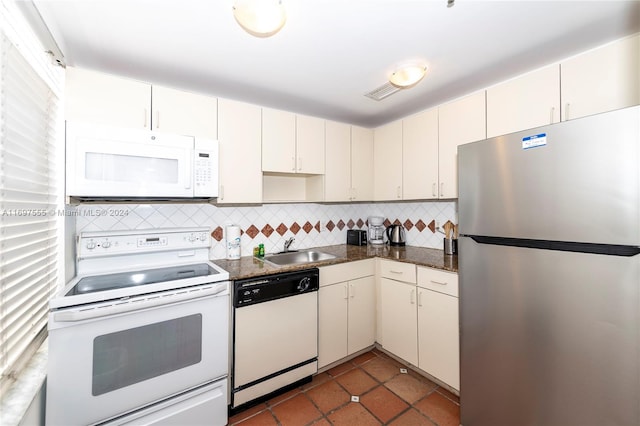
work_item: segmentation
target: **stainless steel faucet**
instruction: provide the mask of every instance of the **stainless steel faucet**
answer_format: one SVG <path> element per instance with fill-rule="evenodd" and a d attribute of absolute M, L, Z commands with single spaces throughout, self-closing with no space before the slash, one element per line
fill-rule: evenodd
<path fill-rule="evenodd" d="M 294 241 L 296 239 L 293 237 L 291 237 L 285 241 L 284 244 L 284 252 L 288 252 L 289 250 L 289 248 Z"/>

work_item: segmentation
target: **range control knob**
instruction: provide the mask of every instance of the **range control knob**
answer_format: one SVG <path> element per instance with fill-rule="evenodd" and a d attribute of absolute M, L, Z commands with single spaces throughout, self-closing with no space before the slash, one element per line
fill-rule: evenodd
<path fill-rule="evenodd" d="M 307 277 L 303 277 L 299 282 L 297 288 L 297 290 L 301 292 L 305 291 L 310 287 L 311 283 L 311 278 Z"/>
<path fill-rule="evenodd" d="M 196 241 L 197 238 L 195 234 L 193 233 L 191 233 L 188 238 L 189 241 L 192 242 Z"/>
<path fill-rule="evenodd" d="M 86 243 L 86 248 L 90 250 L 91 250 L 95 249 L 96 245 L 96 243 L 92 240 L 90 240 L 90 241 Z"/>
<path fill-rule="evenodd" d="M 111 246 L 111 242 L 109 241 L 103 241 L 102 246 L 102 247 L 106 249 L 110 247 Z"/>

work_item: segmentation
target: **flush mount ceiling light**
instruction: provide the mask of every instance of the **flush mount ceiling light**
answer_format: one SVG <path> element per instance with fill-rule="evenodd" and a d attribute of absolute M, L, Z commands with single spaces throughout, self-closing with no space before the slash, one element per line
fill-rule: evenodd
<path fill-rule="evenodd" d="M 233 11 L 234 17 L 240 26 L 250 34 L 259 37 L 268 37 L 277 33 L 284 25 L 286 21 L 286 12 L 281 0 L 234 0 Z"/>
<path fill-rule="evenodd" d="M 409 64 L 406 64 L 396 69 L 389 78 L 389 82 L 396 87 L 403 89 L 409 88 L 415 86 L 425 75 L 427 66 L 418 64 L 413 63 Z"/>

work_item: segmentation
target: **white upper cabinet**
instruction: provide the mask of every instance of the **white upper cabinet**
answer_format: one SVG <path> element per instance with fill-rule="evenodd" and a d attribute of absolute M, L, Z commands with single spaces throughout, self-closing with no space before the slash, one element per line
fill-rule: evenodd
<path fill-rule="evenodd" d="M 532 72 L 487 89 L 487 102 L 486 106 L 487 114 L 487 137 L 493 137 L 531 128 L 559 122 L 560 118 L 560 74 L 559 65 L 555 64 Z"/>
<path fill-rule="evenodd" d="M 397 200 L 402 199 L 402 159 L 403 161 L 402 119 L 383 126 L 379 127 L 374 130 L 374 201 Z"/>
<path fill-rule="evenodd" d="M 325 121 L 321 119 L 268 108 L 263 108 L 262 144 L 263 148 L 262 168 L 263 172 L 278 173 L 323 174 L 325 165 Z"/>
<path fill-rule="evenodd" d="M 217 98 L 149 84 L 93 71 L 68 67 L 66 71 L 65 106 L 65 119 L 119 127 L 148 129 L 169 133 L 217 139 Z"/>
<path fill-rule="evenodd" d="M 261 108 L 253 105 L 219 98 L 218 113 L 219 130 L 218 134 L 219 144 L 219 185 L 220 183 L 218 204 L 235 203 L 262 203 L 261 139 Z"/>
<path fill-rule="evenodd" d="M 312 174 L 324 174 L 325 170 L 325 120 L 319 118 L 302 115 L 296 115 L 296 157 L 297 173 Z"/>
<path fill-rule="evenodd" d="M 325 201 L 329 202 L 344 201 L 348 201 L 352 199 L 351 188 L 351 176 L 352 172 L 351 149 L 351 125 L 330 121 L 326 121 L 326 127 L 325 150 L 327 159 L 329 159 L 329 165 L 325 171 Z"/>
<path fill-rule="evenodd" d="M 217 139 L 217 98 L 154 85 L 152 85 L 152 129 L 163 132 L 201 137 L 209 139 Z"/>
<path fill-rule="evenodd" d="M 295 114 L 289 112 L 267 108 L 262 108 L 262 171 L 267 172 L 296 173 L 296 118 Z"/>
<path fill-rule="evenodd" d="M 411 116 L 402 120 L 403 129 L 402 150 L 403 158 L 402 165 L 403 199 L 407 200 L 414 199 L 433 199 L 438 197 L 438 109 L 434 108 Z"/>
<path fill-rule="evenodd" d="M 442 199 L 450 199 L 457 198 L 457 146 L 486 138 L 486 124 L 485 91 L 480 91 L 439 107 L 439 180 L 438 197 Z"/>
<path fill-rule="evenodd" d="M 355 126 L 351 126 L 351 200 L 356 201 L 370 201 L 374 199 L 374 130 Z M 332 157 L 327 156 L 330 167 L 333 162 Z"/>
<path fill-rule="evenodd" d="M 65 73 L 65 120 L 78 121 L 118 127 L 151 129 L 151 85 L 142 82 L 78 68 L 67 67 Z"/>
<path fill-rule="evenodd" d="M 632 37 L 625 38 L 604 46 L 569 59 L 561 63 L 561 87 L 562 117 L 563 121 L 640 104 L 640 34 Z"/>

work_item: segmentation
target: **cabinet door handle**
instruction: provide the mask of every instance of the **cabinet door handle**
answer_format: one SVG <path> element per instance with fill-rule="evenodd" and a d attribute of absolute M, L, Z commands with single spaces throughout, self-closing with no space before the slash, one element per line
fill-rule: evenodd
<path fill-rule="evenodd" d="M 296 170 L 296 163 L 295 156 L 293 156 L 292 159 L 292 169 L 291 169 L 294 173 Z"/>
<path fill-rule="evenodd" d="M 569 111 L 570 105 L 571 104 L 567 103 L 565 105 L 565 121 L 568 120 L 569 120 Z"/>
<path fill-rule="evenodd" d="M 440 197 L 444 197 L 444 183 L 440 183 Z"/>
<path fill-rule="evenodd" d="M 160 110 L 156 111 L 156 116 L 155 125 L 155 129 L 159 129 L 161 127 L 159 126 L 160 120 L 160 115 L 159 111 Z"/>
<path fill-rule="evenodd" d="M 354 284 L 349 284 L 349 288 L 350 298 L 354 298 L 355 296 L 355 289 L 353 285 Z"/>
<path fill-rule="evenodd" d="M 402 193 L 401 186 L 398 186 L 397 189 L 397 198 L 401 199 L 400 198 L 402 197 Z"/>
<path fill-rule="evenodd" d="M 356 188 L 352 188 L 351 191 L 352 195 L 351 200 L 353 200 L 357 199 L 357 190 Z"/>
<path fill-rule="evenodd" d="M 410 295 L 410 302 L 411 304 L 415 304 L 415 294 L 416 290 L 414 289 L 412 289 Z"/>
<path fill-rule="evenodd" d="M 344 285 L 343 287 L 345 296 L 344 299 L 347 300 L 348 300 L 349 295 L 348 294 L 348 290 L 347 285 Z"/>
<path fill-rule="evenodd" d="M 437 183 L 434 182 L 432 185 L 432 195 L 435 197 L 437 197 Z"/>
<path fill-rule="evenodd" d="M 147 118 L 148 114 L 147 113 L 148 111 L 145 107 L 143 110 L 144 115 L 143 120 L 143 127 L 146 128 L 148 124 L 147 122 Z"/>
<path fill-rule="evenodd" d="M 220 185 L 219 198 L 220 200 L 224 200 L 224 185 Z"/>
<path fill-rule="evenodd" d="M 551 107 L 550 112 L 550 123 L 548 124 L 552 124 L 554 123 L 555 107 Z"/>
<path fill-rule="evenodd" d="M 445 286 L 449 284 L 446 282 L 442 282 L 431 280 L 430 281 L 431 283 L 439 285 L 443 285 Z"/>
<path fill-rule="evenodd" d="M 302 162 L 302 158 L 300 157 L 298 157 L 298 171 L 301 172 L 302 170 L 302 165 L 301 167 Z"/>
<path fill-rule="evenodd" d="M 419 292 L 418 295 L 418 306 L 420 307 L 424 306 L 422 304 L 422 292 Z"/>

